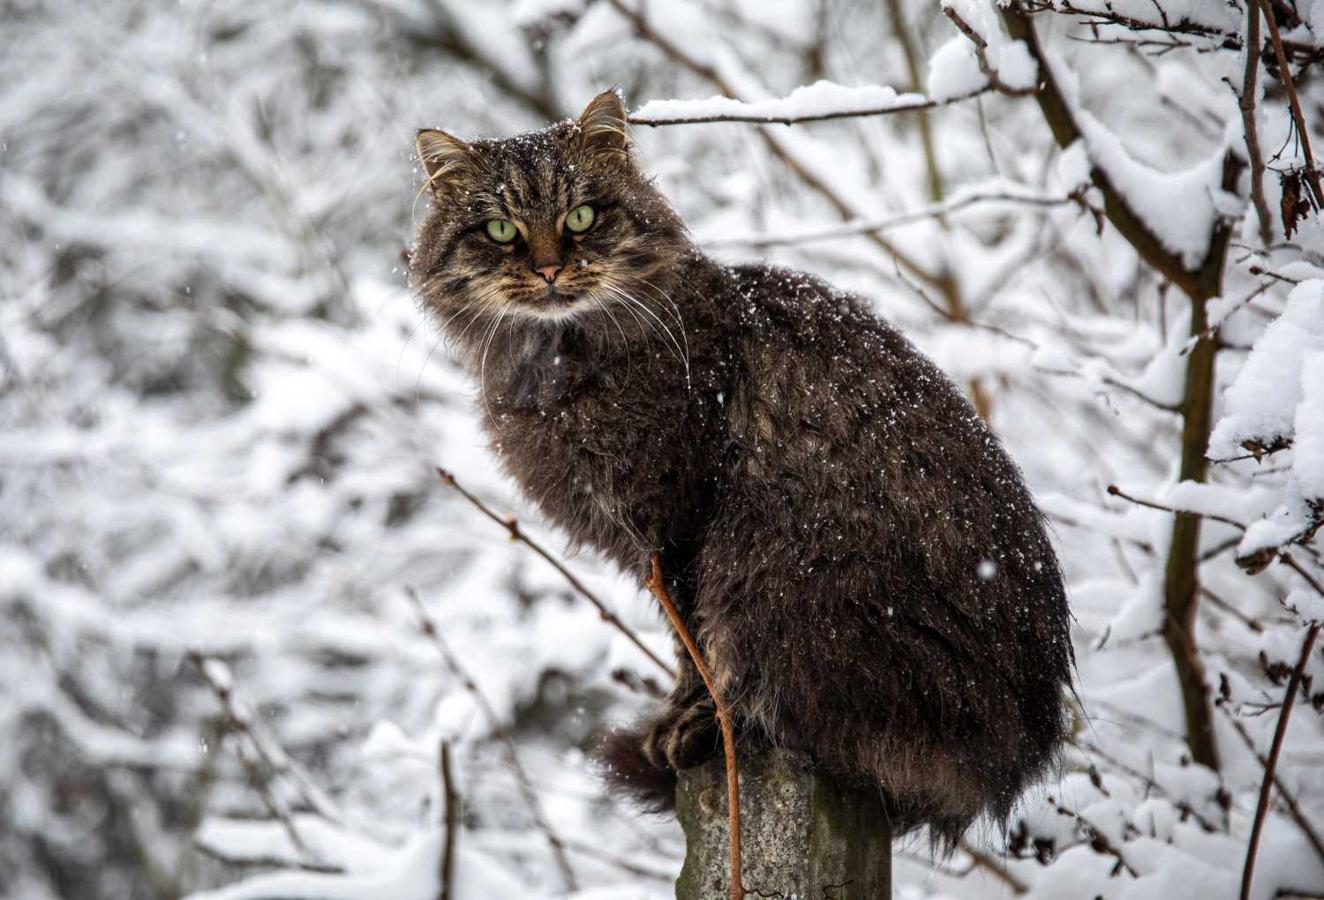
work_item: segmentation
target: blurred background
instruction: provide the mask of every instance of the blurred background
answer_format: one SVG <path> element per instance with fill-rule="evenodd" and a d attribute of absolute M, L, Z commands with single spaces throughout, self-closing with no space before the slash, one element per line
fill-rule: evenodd
<path fill-rule="evenodd" d="M 436 465 L 559 556 L 567 548 L 495 469 L 469 383 L 409 293 L 401 259 L 428 201 L 411 154 L 415 129 L 436 126 L 462 136 L 514 134 L 577 113 L 598 90 L 617 85 L 633 109 L 660 98 L 777 97 L 820 79 L 953 96 L 976 60 L 971 42 L 927 0 L 308 0 L 304 2 L 3 0 L 0 4 L 0 751 L 0 895 L 18 900 L 208 897 L 437 897 L 445 779 L 459 798 L 457 897 L 667 897 L 685 847 L 677 826 L 607 799 L 584 754 L 596 729 L 640 713 L 666 678 L 547 565 L 437 478 Z M 1189 302 L 1106 222 L 1083 151 L 1062 152 L 1032 98 L 991 91 L 930 111 L 790 126 L 707 124 L 635 129 L 639 156 L 707 249 L 725 260 L 769 259 L 811 270 L 866 297 L 963 386 L 1018 460 L 1050 519 L 1070 581 L 1080 682 L 1071 749 L 1058 775 L 1028 797 L 1008 829 L 980 827 L 951 858 L 933 860 L 922 837 L 896 845 L 897 897 L 1232 897 L 1290 672 L 1302 664 L 1257 864 L 1256 897 L 1324 896 L 1324 655 L 1302 651 L 1320 571 L 1308 453 L 1292 442 L 1324 397 L 1302 374 L 1324 349 L 1324 233 L 1317 215 L 1279 221 L 1303 159 L 1268 45 L 1255 89 L 1270 221 L 1255 217 L 1243 179 L 1225 193 L 1191 190 L 1190 172 L 1242 142 L 1246 7 L 1238 2 L 1158 2 L 1036 6 L 1032 18 L 1079 104 L 1126 149 L 1116 151 L 1175 231 L 1224 218 L 1233 234 L 1211 325 L 1219 339 L 1213 414 L 1231 451 L 1196 490 L 1173 493 L 1183 448 L 1180 406 L 1190 358 Z M 1200 577 L 1195 629 L 1218 753 L 1192 755 L 1173 653 L 1163 639 L 1165 577 L 1173 573 L 1173 514 L 1109 494 L 1112 483 L 1135 496 L 1236 521 L 1207 521 L 1189 569 Z M 1324 147 L 1324 0 L 1282 0 L 1277 14 L 1314 144 Z M 659 654 L 669 654 L 669 633 L 633 579 L 576 553 L 566 563 Z M 1302 565 L 1247 573 L 1243 529 L 1262 520 Z M 998 29 L 991 7 L 961 2 L 962 19 L 986 35 Z M 1257 380 L 1237 381 L 1264 345 Z"/>

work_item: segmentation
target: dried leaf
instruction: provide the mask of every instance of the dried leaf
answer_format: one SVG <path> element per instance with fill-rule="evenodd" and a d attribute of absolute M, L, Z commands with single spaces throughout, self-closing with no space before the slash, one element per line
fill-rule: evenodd
<path fill-rule="evenodd" d="M 1311 203 L 1303 194 L 1303 178 L 1300 169 L 1279 173 L 1282 194 L 1281 207 L 1282 222 L 1286 238 L 1290 239 L 1296 230 L 1301 219 L 1305 218 L 1311 212 Z"/>

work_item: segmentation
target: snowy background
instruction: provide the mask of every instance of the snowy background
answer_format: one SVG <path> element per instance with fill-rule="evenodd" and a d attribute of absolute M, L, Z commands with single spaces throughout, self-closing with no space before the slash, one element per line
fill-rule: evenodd
<path fill-rule="evenodd" d="M 1314 640 L 1324 605 L 1324 234 L 1285 75 L 1317 155 L 1324 149 L 1324 0 L 1268 1 L 1288 70 L 1246 0 L 1044 0 L 1006 17 L 985 1 L 759 0 L 246 0 L 8 0 L 0 5 L 0 796 L 0 895 L 9 898 L 434 898 L 440 896 L 446 780 L 457 797 L 453 897 L 668 898 L 684 847 L 677 827 L 606 799 L 584 756 L 595 729 L 643 710 L 664 676 L 549 566 L 437 478 L 436 465 L 559 556 L 564 540 L 541 524 L 484 450 L 472 389 L 408 293 L 400 257 L 426 204 L 410 154 L 418 126 L 469 135 L 516 133 L 577 112 L 598 89 L 619 85 L 638 118 L 674 124 L 635 127 L 640 156 L 706 247 L 724 259 L 767 258 L 810 269 L 867 297 L 968 390 L 1018 460 L 1050 519 L 1070 581 L 1080 698 L 1061 776 L 1028 795 L 1007 832 L 978 828 L 950 859 L 932 860 L 921 838 L 896 845 L 897 897 L 1236 897 L 1274 734 L 1292 698 L 1256 857 L 1252 897 L 1324 897 L 1324 646 Z M 566 564 L 653 649 L 669 652 L 666 628 L 633 583 L 583 554 Z M 1057 135 L 1031 90 L 1051 81 L 1074 131 Z M 823 117 L 794 125 L 674 123 L 674 119 Z M 1164 612 L 1193 597 L 1189 632 Z"/>

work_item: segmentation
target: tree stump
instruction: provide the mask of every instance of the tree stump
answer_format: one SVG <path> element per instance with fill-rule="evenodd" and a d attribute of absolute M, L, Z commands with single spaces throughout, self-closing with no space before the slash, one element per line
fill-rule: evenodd
<path fill-rule="evenodd" d="M 762 755 L 740 755 L 740 781 L 743 882 L 751 896 L 807 900 L 888 900 L 891 896 L 891 832 L 877 792 L 846 790 L 809 770 L 807 757 L 779 749 Z M 687 857 L 676 884 L 676 900 L 727 900 L 730 874 L 729 834 L 724 761 L 720 755 L 704 765 L 681 772 L 677 792 L 677 814 L 687 839 Z"/>

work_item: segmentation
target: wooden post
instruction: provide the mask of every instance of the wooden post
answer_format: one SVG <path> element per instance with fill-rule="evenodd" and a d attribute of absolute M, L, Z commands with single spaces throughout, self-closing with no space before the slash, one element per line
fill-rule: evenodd
<path fill-rule="evenodd" d="M 844 790 L 809 770 L 805 756 L 777 749 L 764 755 L 741 754 L 740 773 L 743 881 L 750 896 L 844 900 L 891 900 L 891 833 L 876 792 Z M 687 856 L 676 884 L 676 900 L 727 900 L 730 867 L 725 765 L 720 755 L 706 764 L 681 773 L 677 793 L 677 814 L 687 839 Z"/>

